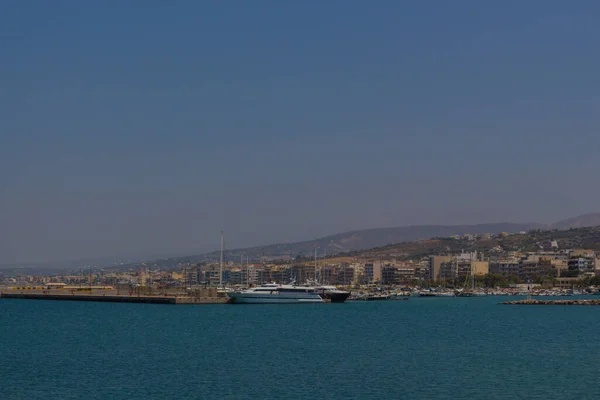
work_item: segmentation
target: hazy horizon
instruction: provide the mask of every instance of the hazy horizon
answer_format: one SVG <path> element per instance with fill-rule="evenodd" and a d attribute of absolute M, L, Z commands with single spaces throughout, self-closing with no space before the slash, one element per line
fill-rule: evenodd
<path fill-rule="evenodd" d="M 38 266 L 45 264 L 54 264 L 63 262 L 78 263 L 90 263 L 95 266 L 109 266 L 110 264 L 125 263 L 130 263 L 155 260 L 163 258 L 179 257 L 204 254 L 220 250 L 220 243 L 205 247 L 185 250 L 175 253 L 151 254 L 113 254 L 93 256 L 77 259 L 43 260 L 27 260 L 15 263 L 0 263 L 0 267 L 16 267 L 25 265 Z M 325 237 L 357 231 L 362 231 L 374 229 L 385 229 L 405 227 L 426 226 L 437 226 L 433 224 L 411 224 L 413 225 L 369 227 L 340 232 L 335 232 L 312 238 L 300 238 L 288 240 L 270 242 L 233 244 L 228 243 L 225 235 L 225 252 L 234 249 L 239 249 L 266 246 L 281 243 L 288 243 L 308 241 Z M 561 220 L 555 221 L 488 221 L 469 224 L 443 224 L 447 226 L 476 225 L 509 224 L 552 224 Z M 100 260 L 105 263 L 101 265 L 96 262 Z M 597 213 L 587 213 L 583 215 L 595 214 Z M 220 240 L 220 231 L 218 237 Z"/>
<path fill-rule="evenodd" d="M 225 230 L 228 246 L 241 247 L 312 239 L 346 231 L 393 226 L 474 224 L 494 222 L 552 222 L 597 210 L 598 188 L 594 168 L 600 143 L 597 82 L 600 3 L 585 1 L 569 4 L 555 0 L 488 4 L 470 0 L 455 2 L 380 1 L 375 8 L 361 1 L 281 3 L 267 1 L 214 3 L 192 2 L 88 3 L 71 0 L 58 3 L 18 2 L 0 4 L 0 43 L 4 52 L 0 75 L 0 264 L 199 253 L 218 248 L 220 230 Z"/>

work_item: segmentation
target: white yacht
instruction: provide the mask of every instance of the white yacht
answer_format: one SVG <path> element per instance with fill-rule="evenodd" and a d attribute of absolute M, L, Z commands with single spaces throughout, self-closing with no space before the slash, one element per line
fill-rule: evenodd
<path fill-rule="evenodd" d="M 273 304 L 294 303 L 324 303 L 323 299 L 314 287 L 306 287 L 291 285 L 267 284 L 251 288 L 241 291 L 233 291 L 227 293 L 231 303 L 240 304 L 244 303 L 251 304 L 264 304 L 269 303 Z"/>

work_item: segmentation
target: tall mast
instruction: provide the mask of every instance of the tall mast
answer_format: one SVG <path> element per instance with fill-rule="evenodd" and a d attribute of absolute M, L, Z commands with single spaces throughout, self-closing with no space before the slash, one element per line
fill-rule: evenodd
<path fill-rule="evenodd" d="M 315 244 L 314 251 L 314 277 L 316 283 L 317 281 L 317 248 Z"/>
<path fill-rule="evenodd" d="M 223 266 L 223 249 L 224 245 L 223 236 L 223 231 L 221 231 L 221 243 L 220 258 L 219 277 L 219 287 L 222 287 Z"/>

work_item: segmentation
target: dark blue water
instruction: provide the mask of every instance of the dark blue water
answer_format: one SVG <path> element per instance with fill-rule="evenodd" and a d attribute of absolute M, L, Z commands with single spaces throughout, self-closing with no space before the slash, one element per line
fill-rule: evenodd
<path fill-rule="evenodd" d="M 596 382 L 600 352 L 600 307 L 516 306 L 497 305 L 501 298 L 412 298 L 408 301 L 373 302 L 315 305 L 241 305 L 191 306 L 63 302 L 20 300 L 0 300 L 0 399 L 272 399 L 333 399 L 406 398 L 429 399 L 551 399 L 596 399 L 600 397 Z"/>

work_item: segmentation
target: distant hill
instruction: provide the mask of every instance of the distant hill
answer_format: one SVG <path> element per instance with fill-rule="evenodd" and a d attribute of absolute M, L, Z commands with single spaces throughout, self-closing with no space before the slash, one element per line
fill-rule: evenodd
<path fill-rule="evenodd" d="M 313 240 L 289 243 L 280 243 L 246 248 L 226 249 L 225 256 L 226 261 L 239 261 L 241 256 L 248 257 L 251 262 L 258 262 L 263 256 L 267 259 L 271 259 L 304 256 L 311 256 L 316 246 L 320 258 L 325 254 L 332 255 L 383 247 L 394 244 L 419 241 L 439 237 L 448 237 L 456 235 L 506 232 L 513 233 L 535 229 L 549 230 L 554 229 L 560 230 L 585 227 L 600 226 L 600 213 L 590 213 L 549 224 L 535 223 L 491 223 L 472 225 L 423 225 L 359 230 L 331 235 Z M 219 260 L 219 250 L 204 254 L 163 258 L 159 260 L 145 262 L 146 264 L 163 267 L 173 267 L 181 263 L 213 262 Z M 105 268 L 125 269 L 137 267 L 141 262 L 122 261 L 118 262 L 113 261 L 105 264 Z M 71 264 L 61 263 L 61 270 L 70 269 L 75 269 L 75 265 L 80 266 L 81 262 Z M 434 250 L 429 248 L 423 248 L 423 252 Z"/>
<path fill-rule="evenodd" d="M 491 223 L 471 225 L 422 225 L 387 228 L 379 228 L 353 231 L 336 234 L 308 241 L 274 244 L 241 249 L 226 249 L 226 259 L 235 261 L 240 259 L 241 254 L 249 255 L 250 259 L 256 261 L 261 257 L 274 258 L 304 256 L 309 256 L 313 254 L 316 247 L 320 257 L 325 253 L 331 255 L 380 247 L 398 243 L 418 241 L 438 237 L 447 237 L 455 235 L 508 232 L 513 233 L 538 229 L 566 229 L 593 226 L 600 226 L 600 213 L 591 213 L 549 224 L 537 223 Z M 215 251 L 208 254 L 178 258 L 182 262 L 192 262 L 214 260 L 218 259 L 219 252 Z"/>
<path fill-rule="evenodd" d="M 583 215 L 563 220 L 550 225 L 549 228 L 562 230 L 566 229 L 587 227 L 600 226 L 600 213 L 589 213 Z"/>
<path fill-rule="evenodd" d="M 318 256 L 339 254 L 368 249 L 404 242 L 409 242 L 427 239 L 435 237 L 443 237 L 456 235 L 507 232 L 511 233 L 546 228 L 548 224 L 530 223 L 490 223 L 474 225 L 427 225 L 386 228 L 366 229 L 336 234 L 308 241 L 288 243 L 281 243 L 244 248 L 225 249 L 225 261 L 239 262 L 240 257 L 248 258 L 251 262 L 258 262 L 262 259 L 274 259 L 303 257 L 312 256 L 316 247 L 318 252 Z M 212 262 L 219 260 L 220 252 L 215 251 L 209 253 L 186 256 L 165 258 L 159 260 L 143 262 L 147 265 L 166 268 L 174 267 L 181 263 L 189 263 Z M 136 267 L 139 263 L 131 263 L 117 266 L 107 266 L 107 269 L 117 269 L 122 270 Z"/>
<path fill-rule="evenodd" d="M 101 266 L 105 267 L 110 266 L 116 267 L 123 265 L 137 265 L 142 256 L 114 256 L 112 257 L 89 258 L 74 260 L 39 262 L 8 264 L 0 264 L 0 273 L 6 276 L 29 275 L 46 275 L 52 273 L 78 273 L 81 268 L 88 268 L 90 265 L 96 267 Z M 152 258 L 164 258 L 169 256 L 156 255 Z"/>
<path fill-rule="evenodd" d="M 262 254 L 271 257 L 279 257 L 305 255 L 313 255 L 315 246 L 320 255 L 341 253 L 383 246 L 396 243 L 420 240 L 437 237 L 469 234 L 526 231 L 532 229 L 542 228 L 543 224 L 531 223 L 522 224 L 504 223 L 494 224 L 464 225 L 447 226 L 435 225 L 412 226 L 389 228 L 380 228 L 347 232 L 333 235 L 309 241 L 290 243 L 282 243 L 244 249 L 229 250 L 228 253 L 238 253 L 243 252 L 258 256 Z M 209 253 L 209 256 L 215 256 L 219 252 Z"/>
<path fill-rule="evenodd" d="M 498 254 L 498 252 L 510 251 L 531 252 L 552 250 L 553 241 L 558 245 L 558 249 L 582 249 L 600 251 L 600 226 L 591 227 L 571 228 L 564 230 L 557 230 L 535 229 L 523 234 L 519 233 L 488 239 L 482 239 L 470 240 L 463 237 L 458 238 L 450 237 L 439 237 L 432 239 L 400 243 L 354 252 L 352 256 L 367 259 L 387 259 L 391 258 L 402 259 L 418 259 L 429 255 L 476 251 L 488 255 Z"/>

